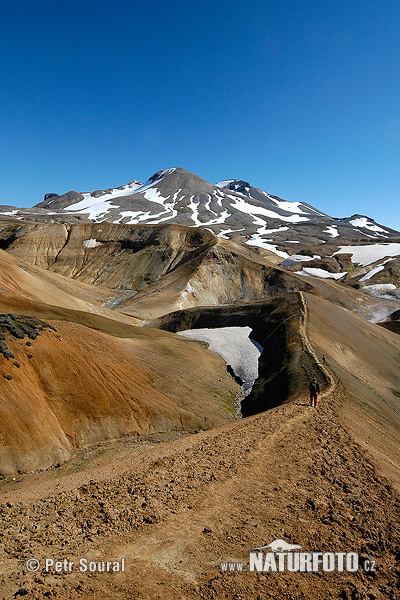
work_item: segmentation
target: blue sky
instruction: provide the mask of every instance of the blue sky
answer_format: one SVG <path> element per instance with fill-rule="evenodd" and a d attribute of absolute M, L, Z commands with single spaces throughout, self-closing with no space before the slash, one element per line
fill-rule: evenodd
<path fill-rule="evenodd" d="M 88 191 L 121 185 L 133 179 L 144 180 L 161 168 L 181 166 L 212 182 L 230 178 L 243 178 L 253 185 L 291 201 L 305 201 L 336 217 L 361 213 L 400 230 L 400 68 L 400 6 L 397 0 L 306 1 L 298 0 L 220 0 L 196 2 L 77 0 L 14 0 L 2 5 L 0 24 L 0 204 L 30 206 L 42 200 L 45 192 Z"/>

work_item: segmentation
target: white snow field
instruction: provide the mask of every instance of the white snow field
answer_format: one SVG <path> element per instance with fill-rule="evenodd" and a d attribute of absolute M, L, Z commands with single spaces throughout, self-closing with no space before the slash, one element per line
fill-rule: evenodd
<path fill-rule="evenodd" d="M 295 254 L 290 256 L 280 263 L 278 264 L 283 266 L 288 267 L 299 262 L 306 262 L 311 261 L 315 259 L 319 259 L 322 257 L 319 255 L 310 256 L 304 255 L 295 255 Z"/>
<path fill-rule="evenodd" d="M 390 259 L 388 259 L 379 265 L 375 267 L 360 279 L 360 282 L 362 282 L 366 281 L 374 276 L 374 275 L 383 270 L 386 263 L 389 262 Z"/>
<path fill-rule="evenodd" d="M 361 266 L 365 266 L 387 257 L 392 257 L 400 255 L 400 243 L 379 243 L 366 246 L 341 246 L 339 250 L 333 254 L 341 254 L 346 253 L 352 255 L 352 262 Z"/>
<path fill-rule="evenodd" d="M 376 284 L 374 285 L 370 285 L 364 286 L 363 290 L 369 290 L 372 292 L 379 292 L 392 291 L 396 289 L 396 285 L 392 284 Z"/>
<path fill-rule="evenodd" d="M 333 226 L 328 226 L 327 229 L 324 230 L 324 233 L 328 233 L 332 238 L 338 237 L 340 235 L 336 225 L 331 225 Z"/>
<path fill-rule="evenodd" d="M 384 229 L 373 223 L 369 222 L 367 218 L 365 217 L 360 217 L 349 221 L 349 224 L 355 227 L 360 228 L 365 228 L 375 232 L 379 232 L 388 233 L 387 230 Z"/>
<path fill-rule="evenodd" d="M 297 273 L 301 275 L 309 276 L 326 279 L 339 279 L 347 273 L 332 273 L 320 268 L 305 267 Z"/>
<path fill-rule="evenodd" d="M 234 373 L 238 377 L 244 382 L 243 389 L 245 396 L 249 394 L 258 376 L 258 360 L 263 350 L 262 346 L 249 338 L 252 329 L 247 326 L 245 327 L 234 327 L 210 328 L 187 330 L 178 332 L 178 335 L 193 339 L 207 342 L 211 351 L 216 353 L 223 358 L 226 363 L 231 366 Z"/>
<path fill-rule="evenodd" d="M 84 240 L 83 243 L 84 248 L 91 249 L 89 248 L 94 248 L 98 246 L 102 245 L 102 242 L 98 242 L 97 240 L 92 238 L 93 239 Z"/>

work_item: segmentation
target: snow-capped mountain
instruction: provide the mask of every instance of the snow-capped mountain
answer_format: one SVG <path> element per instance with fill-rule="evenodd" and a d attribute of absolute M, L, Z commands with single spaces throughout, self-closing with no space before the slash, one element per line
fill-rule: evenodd
<path fill-rule="evenodd" d="M 46 195 L 44 200 L 31 209 L 11 209 L 4 213 L 19 219 L 72 222 L 108 222 L 122 224 L 175 224 L 207 228 L 220 237 L 240 240 L 248 244 L 270 250 L 285 258 L 296 253 L 296 249 L 312 256 L 316 248 L 351 243 L 368 243 L 399 239 L 399 233 L 377 224 L 370 218 L 360 215 L 341 219 L 333 218 L 304 202 L 287 201 L 254 187 L 244 180 L 223 180 L 215 185 L 181 168 L 170 168 L 156 173 L 144 183 L 134 180 L 123 186 L 86 193 L 71 191 L 60 196 L 54 193 Z M 323 249 L 317 254 L 327 254 Z"/>

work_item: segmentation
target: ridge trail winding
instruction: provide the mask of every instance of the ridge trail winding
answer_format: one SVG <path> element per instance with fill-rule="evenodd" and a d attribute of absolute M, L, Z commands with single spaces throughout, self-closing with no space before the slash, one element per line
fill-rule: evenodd
<path fill-rule="evenodd" d="M 312 345 L 308 336 L 309 311 L 307 302 L 302 291 L 298 291 L 301 303 L 299 325 L 299 333 L 302 341 L 303 351 L 308 353 L 318 366 L 319 370 L 323 373 L 328 382 L 328 387 L 322 392 L 320 397 L 326 397 L 333 393 L 339 381 L 332 371 L 328 368 L 326 364 L 321 363 Z"/>
<path fill-rule="evenodd" d="M 307 334 L 309 317 L 307 303 L 300 292 L 301 304 L 299 324 L 303 349 L 326 377 L 328 385 L 321 395 L 331 399 L 313 408 L 299 399 L 254 416 L 167 443 L 139 448 L 128 448 L 113 461 L 103 454 L 94 454 L 81 472 L 69 473 L 67 465 L 48 473 L 28 477 L 14 489 L 3 490 L 0 506 L 0 521 L 3 526 L 0 538 L 0 587 L 6 600 L 14 598 L 19 586 L 27 590 L 30 600 L 56 596 L 60 600 L 87 600 L 104 596 L 114 600 L 209 600 L 223 598 L 231 600 L 336 598 L 398 598 L 395 549 L 400 546 L 399 529 L 395 527 L 400 509 L 400 502 L 386 481 L 376 475 L 373 467 L 338 419 L 338 409 L 346 396 L 341 383 L 318 358 Z M 373 579 L 362 574 L 330 573 L 317 576 L 294 573 L 262 574 L 221 572 L 220 562 L 247 562 L 249 549 L 267 544 L 278 537 L 300 545 L 307 551 L 351 551 L 371 553 L 380 567 Z M 96 560 L 125 558 L 127 572 L 123 574 L 82 575 L 76 572 L 54 576 L 40 572 L 40 577 L 26 573 L 23 562 L 32 556 L 42 561 L 46 556 L 76 561 L 82 556 Z"/>

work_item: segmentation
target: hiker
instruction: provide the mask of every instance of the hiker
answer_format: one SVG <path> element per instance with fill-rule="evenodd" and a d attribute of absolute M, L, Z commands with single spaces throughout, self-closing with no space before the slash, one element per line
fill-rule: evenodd
<path fill-rule="evenodd" d="M 316 378 L 315 378 L 310 382 L 309 386 L 310 396 L 310 400 L 311 406 L 316 406 L 317 404 L 317 400 L 318 394 L 320 391 L 319 385 Z"/>
<path fill-rule="evenodd" d="M 324 353 L 322 357 L 322 362 L 325 363 L 326 361 L 326 357 Z"/>

